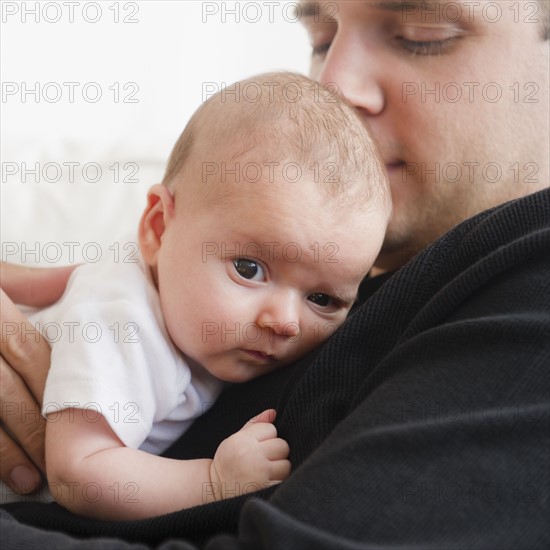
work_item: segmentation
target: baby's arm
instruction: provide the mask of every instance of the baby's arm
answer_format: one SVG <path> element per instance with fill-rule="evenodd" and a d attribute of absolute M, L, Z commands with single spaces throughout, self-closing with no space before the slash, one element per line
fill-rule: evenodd
<path fill-rule="evenodd" d="M 119 520 L 139 519 L 159 515 L 254 490 L 285 479 L 289 475 L 288 446 L 283 440 L 276 438 L 276 428 L 270 423 L 274 417 L 274 410 L 265 411 L 250 421 L 238 432 L 222 442 L 214 458 L 182 461 L 155 456 L 139 450 L 125 447 L 102 416 L 96 421 L 86 418 L 86 411 L 79 409 L 67 409 L 49 416 L 46 429 L 46 463 L 48 480 L 52 494 L 58 503 L 76 514 L 100 519 Z"/>

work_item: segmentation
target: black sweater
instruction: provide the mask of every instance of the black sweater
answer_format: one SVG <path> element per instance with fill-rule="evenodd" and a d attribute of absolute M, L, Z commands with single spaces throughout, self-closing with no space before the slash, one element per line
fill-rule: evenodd
<path fill-rule="evenodd" d="M 231 387 L 166 455 L 184 458 L 211 456 L 221 438 L 238 429 L 247 418 L 271 405 L 278 409 L 278 433 L 290 443 L 293 473 L 281 486 L 254 494 L 139 522 L 101 522 L 74 517 L 56 505 L 23 503 L 5 506 L 21 524 L 2 511 L 0 538 L 4 548 L 141 548 L 175 538 L 165 548 L 192 548 L 189 542 L 210 548 L 318 548 L 549 549 L 550 545 L 550 197 L 549 189 L 485 212 L 460 224 L 398 271 L 362 306 L 314 357 L 248 383 Z M 115 537 L 143 543 L 133 544 L 91 537 Z M 82 542 L 59 532 L 46 533 L 36 527 L 88 538 Z"/>

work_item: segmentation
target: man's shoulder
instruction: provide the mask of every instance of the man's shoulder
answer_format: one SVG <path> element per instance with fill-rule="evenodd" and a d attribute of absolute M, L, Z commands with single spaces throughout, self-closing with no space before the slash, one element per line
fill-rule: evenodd
<path fill-rule="evenodd" d="M 538 309 L 544 298 L 523 294 L 522 289 L 545 280 L 550 260 L 550 187 L 536 193 L 502 204 L 478 214 L 462 222 L 422 251 L 386 280 L 362 306 L 358 307 L 340 332 L 342 346 L 358 355 L 363 352 L 366 360 L 360 376 L 369 370 L 367 363 L 372 367 L 400 344 L 428 331 L 437 332 L 449 327 L 453 319 L 464 318 L 466 310 L 471 318 L 490 317 L 503 313 L 512 324 L 522 312 Z M 377 281 L 373 278 L 370 287 L 371 291 Z M 544 288 L 536 291 L 544 294 Z"/>
<path fill-rule="evenodd" d="M 399 283 L 393 282 L 395 271 L 364 279 L 359 290 L 358 305 L 362 304 L 391 279 L 393 283 L 400 287 L 407 286 L 406 281 L 414 281 L 414 287 L 417 291 L 422 287 L 429 287 L 428 280 L 433 278 L 433 285 L 440 286 L 455 278 L 475 264 L 494 254 L 502 261 L 514 263 L 521 262 L 524 255 L 534 253 L 534 249 L 544 251 L 544 233 L 550 229 L 550 188 L 504 203 L 480 213 L 464 221 L 430 245 L 399 270 Z"/>
<path fill-rule="evenodd" d="M 472 244 L 477 244 L 476 252 L 482 249 L 497 248 L 513 241 L 549 228 L 550 224 L 550 187 L 535 193 L 504 203 L 482 212 L 464 221 L 438 240 L 431 248 L 455 246 L 459 243 Z"/>
<path fill-rule="evenodd" d="M 528 263 L 539 257 L 548 258 L 548 248 L 550 244 L 550 188 L 506 203 L 480 213 L 462 222 L 429 246 L 398 271 L 384 287 L 382 301 L 406 304 L 409 312 L 425 310 L 437 294 L 452 287 L 457 295 L 461 295 L 463 299 L 512 266 Z"/>

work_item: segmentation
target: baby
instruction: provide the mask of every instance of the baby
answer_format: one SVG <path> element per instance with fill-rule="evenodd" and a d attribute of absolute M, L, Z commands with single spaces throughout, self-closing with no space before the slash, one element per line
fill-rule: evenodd
<path fill-rule="evenodd" d="M 369 134 L 347 102 L 303 76 L 288 73 L 271 73 L 240 82 L 210 98 L 196 111 L 174 147 L 163 182 L 151 187 L 138 229 L 139 255 L 135 262 L 87 264 L 75 270 L 62 300 L 33 319 L 43 322 L 55 320 L 65 330 L 52 345 L 52 364 L 45 389 L 43 413 L 46 417 L 46 459 L 49 488 L 56 502 L 77 514 L 108 520 L 131 520 L 163 514 L 238 494 L 240 488 L 259 488 L 284 480 L 290 472 L 287 443 L 276 435 L 274 410 L 265 410 L 220 444 L 213 459 L 179 461 L 158 456 L 216 399 L 224 382 L 244 382 L 292 363 L 326 340 L 344 321 L 356 297 L 359 285 L 380 251 L 391 208 L 386 175 Z M 86 339 L 71 334 L 70 326 L 94 325 Z M 101 328 L 111 336 L 94 342 Z"/>

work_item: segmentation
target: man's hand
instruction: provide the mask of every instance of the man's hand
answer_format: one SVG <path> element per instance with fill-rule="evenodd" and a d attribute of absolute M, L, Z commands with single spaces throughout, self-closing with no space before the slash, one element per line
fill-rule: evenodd
<path fill-rule="evenodd" d="M 50 362 L 50 349 L 48 343 L 37 333 L 13 303 L 15 302 L 37 307 L 42 307 L 57 300 L 63 293 L 69 276 L 75 266 L 51 269 L 36 269 L 2 263 L 0 267 L 0 318 L 1 329 L 0 352 L 0 479 L 17 492 L 26 493 L 33 491 L 41 485 L 40 470 L 45 471 L 44 449 L 45 422 L 41 415 L 40 406 Z"/>
<path fill-rule="evenodd" d="M 291 465 L 288 459 L 289 447 L 286 441 L 277 437 L 277 430 L 273 424 L 276 414 L 275 409 L 269 409 L 256 416 L 249 421 L 237 432 L 223 441 L 219 446 L 210 467 L 210 478 L 213 485 L 213 491 L 217 500 L 258 490 L 280 482 L 287 478 L 290 473 Z"/>

